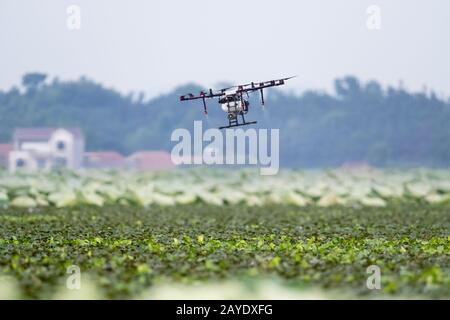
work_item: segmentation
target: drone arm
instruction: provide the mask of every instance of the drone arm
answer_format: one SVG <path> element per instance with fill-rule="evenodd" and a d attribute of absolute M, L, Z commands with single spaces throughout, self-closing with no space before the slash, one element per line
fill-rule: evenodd
<path fill-rule="evenodd" d="M 285 78 L 281 79 L 268 81 L 257 83 L 251 82 L 253 83 L 238 86 L 238 91 L 243 92 L 253 92 L 259 90 L 265 89 L 266 88 L 284 85 L 286 80 L 293 78 L 294 77 L 288 77 L 290 78 Z"/>
<path fill-rule="evenodd" d="M 203 104 L 204 114 L 207 115 L 208 113 L 207 109 L 206 100 L 207 98 L 211 98 L 214 96 L 203 94 L 205 93 L 201 93 L 199 96 L 195 96 L 191 94 L 183 95 L 185 96 L 180 96 L 180 101 L 186 101 L 193 100 L 202 99 Z"/>

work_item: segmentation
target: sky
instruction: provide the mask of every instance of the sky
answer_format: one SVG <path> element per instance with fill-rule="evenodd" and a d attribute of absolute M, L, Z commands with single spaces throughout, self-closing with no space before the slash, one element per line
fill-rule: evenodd
<path fill-rule="evenodd" d="M 353 74 L 364 81 L 376 80 L 385 85 L 399 86 L 400 81 L 406 90 L 423 91 L 425 87 L 432 89 L 441 97 L 450 97 L 450 0 L 312 0 L 308 1 L 294 0 L 208 0 L 122 0 L 0 0 L 0 89 L 6 90 L 20 83 L 21 76 L 26 72 L 39 71 L 66 81 L 84 76 L 125 93 L 142 91 L 150 98 L 190 82 L 213 88 L 223 82 L 237 84 L 296 75 L 283 90 L 295 92 L 311 89 L 333 92 L 333 79 Z M 73 12 L 66 12 L 71 4 L 79 8 L 79 29 L 73 29 Z M 374 4 L 379 11 L 367 11 Z"/>

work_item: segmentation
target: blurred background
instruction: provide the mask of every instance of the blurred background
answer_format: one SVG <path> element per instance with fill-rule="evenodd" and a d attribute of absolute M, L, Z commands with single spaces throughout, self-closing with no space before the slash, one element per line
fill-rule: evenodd
<path fill-rule="evenodd" d="M 0 0 L 0 244 L 0 299 L 150 298 L 277 299 L 393 298 L 450 298 L 450 66 L 450 2 L 446 0 L 319 0 L 311 1 L 289 0 L 189 0 L 95 0 Z M 195 119 L 203 121 L 203 129 L 224 126 L 227 117 L 216 101 L 209 101 L 209 115 L 205 118 L 201 101 L 180 103 L 180 95 L 245 83 L 267 81 L 296 75 L 283 86 L 266 90 L 266 106 L 261 108 L 258 94 L 250 97 L 251 106 L 246 120 L 259 122 L 246 128 L 279 129 L 280 170 L 273 176 L 263 176 L 257 168 L 195 168 L 176 170 L 171 157 L 173 130 L 183 128 L 193 131 Z"/>
<path fill-rule="evenodd" d="M 331 0 L 309 1 L 167 1 L 18 1 L 0 0 L 0 163 L 8 167 L 8 156 L 18 142 L 49 141 L 56 128 L 66 128 L 68 132 L 81 132 L 85 163 L 98 167 L 121 166 L 125 163 L 160 163 L 162 167 L 170 166 L 167 156 L 173 145 L 169 136 L 175 128 L 192 129 L 194 120 L 205 120 L 199 103 L 180 104 L 178 95 L 204 89 L 297 75 L 282 88 L 268 91 L 267 108 L 261 109 L 256 98 L 247 118 L 258 121 L 257 128 L 280 128 L 280 163 L 286 167 L 330 167 L 348 165 L 447 167 L 450 163 L 450 74 L 448 34 L 450 4 L 442 0 L 423 1 L 347 0 L 345 4 Z M 225 120 L 223 112 L 212 103 L 205 127 L 219 127 Z"/>

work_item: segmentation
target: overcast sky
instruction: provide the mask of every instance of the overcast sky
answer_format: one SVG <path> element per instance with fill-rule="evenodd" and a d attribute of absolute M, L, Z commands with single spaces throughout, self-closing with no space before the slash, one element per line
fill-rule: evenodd
<path fill-rule="evenodd" d="M 332 92 L 332 79 L 349 74 L 355 75 L 364 80 L 376 79 L 384 85 L 398 85 L 401 79 L 408 90 L 421 91 L 426 84 L 440 95 L 450 96 L 450 1 L 446 0 L 312 0 L 308 1 L 290 0 L 229 0 L 225 1 L 209 0 L 131 0 L 127 1 L 109 0 L 0 0 L 0 89 L 7 89 L 20 83 L 21 74 L 31 71 L 40 71 L 64 79 L 75 79 L 83 75 L 126 93 L 130 91 L 145 91 L 148 97 L 166 92 L 183 83 L 195 82 L 208 87 L 223 81 L 234 83 L 265 80 L 292 75 L 298 75 L 284 90 L 322 89 Z M 381 30 L 369 30 L 366 24 L 368 17 L 367 8 L 375 3 L 381 10 Z M 81 10 L 81 30 L 71 30 L 67 27 L 68 5 L 77 5 Z"/>

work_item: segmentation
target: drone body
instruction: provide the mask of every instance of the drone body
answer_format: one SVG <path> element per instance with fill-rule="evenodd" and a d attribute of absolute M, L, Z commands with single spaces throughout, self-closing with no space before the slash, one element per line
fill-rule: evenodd
<path fill-rule="evenodd" d="M 190 93 L 180 97 L 180 101 L 184 101 L 200 99 L 203 101 L 204 113 L 207 114 L 206 99 L 213 98 L 217 98 L 222 110 L 227 113 L 228 125 L 220 127 L 219 129 L 235 127 L 257 123 L 256 121 L 246 122 L 244 115 L 248 112 L 250 104 L 248 100 L 249 93 L 259 91 L 260 93 L 262 106 L 264 103 L 264 98 L 263 89 L 276 86 L 284 85 L 286 80 L 290 79 L 293 77 L 276 80 L 273 80 L 265 82 L 255 83 L 253 82 L 249 84 L 235 86 L 215 91 L 211 89 L 207 92 L 202 91 L 196 96 Z M 239 121 L 239 117 L 241 117 L 241 122 Z"/>

